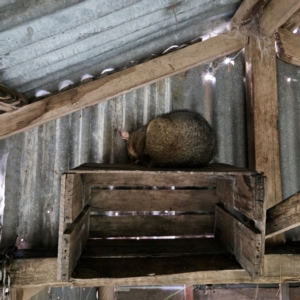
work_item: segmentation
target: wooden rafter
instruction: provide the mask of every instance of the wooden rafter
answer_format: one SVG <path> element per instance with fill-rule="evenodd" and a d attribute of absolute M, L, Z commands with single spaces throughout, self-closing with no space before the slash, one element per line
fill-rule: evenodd
<path fill-rule="evenodd" d="M 232 25 L 238 27 L 249 21 L 256 13 L 260 11 L 267 2 L 269 0 L 244 0 L 241 4 L 233 17 L 232 16 L 231 23 Z"/>
<path fill-rule="evenodd" d="M 32 287 L 55 286 L 94 286 L 117 285 L 141 285 L 162 284 L 166 285 L 171 284 L 193 284 L 201 282 L 201 284 L 250 283 L 279 283 L 287 281 L 299 282 L 300 255 L 272 254 L 266 254 L 264 264 L 264 276 L 254 279 L 252 279 L 245 270 L 236 267 L 231 270 L 205 271 L 167 275 L 138 277 L 124 278 L 77 279 L 72 278 L 70 282 L 62 282 L 56 279 L 57 263 L 57 258 L 29 259 L 15 260 L 11 267 L 12 287 Z"/>
<path fill-rule="evenodd" d="M 287 199 L 279 203 L 267 211 L 266 235 L 266 238 L 268 238 L 296 227 L 300 225 L 300 209 L 299 211 L 300 203 L 300 191 Z"/>
<path fill-rule="evenodd" d="M 288 19 L 286 23 L 284 23 L 282 27 L 287 29 L 291 31 L 292 31 L 297 28 L 300 27 L 300 9 L 295 13 Z"/>
<path fill-rule="evenodd" d="M 269 0 L 262 13 L 260 16 L 259 21 L 261 31 L 264 35 L 269 36 L 273 34 L 275 30 L 282 26 L 296 11 L 300 9 L 300 0 L 286 0 L 282 1 L 276 0 Z"/>
<path fill-rule="evenodd" d="M 287 29 L 282 29 L 282 28 L 278 30 L 279 35 L 281 44 L 283 48 L 278 54 L 279 58 L 287 62 L 295 65 L 300 66 L 300 38 Z"/>
<path fill-rule="evenodd" d="M 200 43 L 195 44 L 167 55 L 163 56 L 125 70 L 75 88 L 23 107 L 14 112 L 6 113 L 0 116 L 0 140 L 7 137 L 69 114 L 83 108 L 100 103 L 106 100 L 128 92 L 197 66 L 204 63 L 220 57 L 225 56 L 244 47 L 247 40 L 237 36 L 237 32 L 230 32 L 225 34 L 217 36 Z"/>

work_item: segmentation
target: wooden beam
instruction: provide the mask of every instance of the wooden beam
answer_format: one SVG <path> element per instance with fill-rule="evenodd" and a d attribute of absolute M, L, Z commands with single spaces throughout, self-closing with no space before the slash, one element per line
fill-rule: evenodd
<path fill-rule="evenodd" d="M 192 68 L 209 61 L 229 54 L 242 48 L 246 45 L 248 39 L 239 37 L 236 32 L 229 32 L 179 50 L 144 63 L 119 72 L 106 77 L 44 99 L 23 107 L 15 111 L 0 115 L 0 139 L 2 139 L 15 134 L 43 124 L 89 106 L 97 104 L 106 100 L 120 95 Z"/>
<path fill-rule="evenodd" d="M 250 38 L 249 43 L 245 50 L 246 66 L 246 81 L 247 113 L 248 143 L 249 167 L 263 173 L 267 177 L 266 198 L 266 209 L 275 205 L 282 201 L 282 193 L 280 169 L 279 142 L 279 135 L 277 126 L 278 116 L 278 102 L 277 87 L 276 64 L 276 58 L 275 51 L 272 46 L 268 52 L 262 53 L 255 39 Z M 283 243 L 283 236 L 278 236 L 274 242 Z M 270 43 L 275 44 L 272 38 Z"/>
<path fill-rule="evenodd" d="M 260 11 L 264 6 L 267 2 L 269 0 L 244 0 L 239 7 L 235 14 L 231 19 L 231 23 L 234 27 L 238 27 L 250 21 L 252 17 Z"/>
<path fill-rule="evenodd" d="M 98 292 L 99 294 L 98 299 L 101 300 L 115 300 L 115 293 L 114 286 L 102 286 L 98 288 Z"/>
<path fill-rule="evenodd" d="M 300 46 L 300 40 L 299 36 L 296 35 L 286 29 L 279 29 L 278 31 L 280 39 L 280 41 L 283 47 L 283 51 L 282 51 L 278 54 L 279 58 L 287 62 L 295 65 L 300 66 L 300 50 L 299 52 Z"/>
<path fill-rule="evenodd" d="M 291 31 L 292 31 L 297 28 L 300 27 L 300 8 L 297 12 L 292 15 L 282 27 L 287 29 Z"/>
<path fill-rule="evenodd" d="M 296 227 L 300 225 L 300 191 L 287 199 L 279 203 L 267 211 L 266 234 L 265 238 L 269 238 L 280 233 L 284 232 L 288 230 Z"/>
<path fill-rule="evenodd" d="M 231 270 L 205 271 L 175 274 L 176 275 L 145 276 L 141 277 L 119 278 L 82 279 L 77 279 L 71 278 L 71 282 L 62 282 L 56 279 L 57 265 L 57 259 L 55 258 L 14 260 L 11 267 L 11 279 L 12 287 L 21 287 L 64 286 L 86 286 L 123 285 L 142 285 L 161 284 L 165 285 L 180 284 L 184 282 L 187 284 L 195 284 L 195 282 L 201 282 L 201 284 L 216 284 L 255 283 L 271 283 L 294 282 L 299 282 L 300 255 L 283 254 L 266 254 L 264 262 L 264 275 L 253 280 L 244 269 L 238 268 Z"/>
<path fill-rule="evenodd" d="M 282 300 L 288 300 L 290 299 L 289 290 L 289 283 L 281 283 L 280 286 L 280 295 L 279 299 Z"/>
<path fill-rule="evenodd" d="M 273 0 L 269 0 L 262 13 L 259 19 L 260 28 L 263 35 L 270 36 L 274 34 L 275 30 L 282 26 L 300 7 L 300 0 L 287 0 L 283 1 Z"/>

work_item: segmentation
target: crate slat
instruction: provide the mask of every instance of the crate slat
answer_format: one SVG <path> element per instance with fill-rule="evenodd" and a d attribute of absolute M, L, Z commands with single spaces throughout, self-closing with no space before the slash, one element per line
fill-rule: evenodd
<path fill-rule="evenodd" d="M 193 235 L 212 235 L 214 230 L 214 215 L 187 215 L 165 216 L 160 216 L 146 215 L 144 216 L 137 215 L 133 216 L 119 216 L 115 217 L 109 216 L 90 216 L 90 229 L 92 236 L 107 237 L 127 237 L 150 236 L 170 236 Z"/>
<path fill-rule="evenodd" d="M 89 231 L 90 211 L 90 206 L 86 206 L 76 219 L 65 231 L 61 239 L 60 248 L 58 249 L 61 269 L 61 281 L 68 281 L 70 278 L 80 256 L 82 252 L 84 246 L 87 240 Z"/>
<path fill-rule="evenodd" d="M 154 257 L 152 256 L 160 257 L 185 256 L 211 254 L 223 254 L 229 252 L 214 238 L 182 238 L 178 239 L 142 239 L 138 240 L 134 239 L 89 239 L 88 240 L 81 256 L 83 258 L 107 258 L 138 257 Z"/>
<path fill-rule="evenodd" d="M 79 278 L 84 279 L 89 278 L 117 278 L 146 277 L 159 275 L 176 274 L 193 272 L 206 271 L 232 270 L 241 269 L 240 265 L 234 260 L 230 254 L 211 254 L 187 257 L 180 257 L 130 258 L 81 258 L 80 263 L 75 270 L 74 278 Z"/>
<path fill-rule="evenodd" d="M 264 254 L 263 251 L 263 246 L 262 233 L 257 229 L 252 227 L 244 222 L 221 206 L 217 205 L 216 208 L 216 221 L 215 236 L 223 245 L 226 249 L 232 253 L 244 269 L 254 278 L 256 278 L 262 274 L 262 263 Z"/>
<path fill-rule="evenodd" d="M 92 189 L 91 204 L 92 208 L 96 208 L 103 211 L 158 211 L 162 210 L 175 211 L 210 211 L 214 212 L 215 206 L 218 202 L 215 190 L 114 190 Z"/>

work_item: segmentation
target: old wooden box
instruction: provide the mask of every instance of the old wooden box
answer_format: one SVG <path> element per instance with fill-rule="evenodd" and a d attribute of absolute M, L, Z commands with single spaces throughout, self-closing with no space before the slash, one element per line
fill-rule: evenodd
<path fill-rule="evenodd" d="M 236 268 L 240 265 L 254 278 L 262 275 L 263 267 L 265 224 L 264 193 L 265 177 L 257 172 L 222 164 L 215 164 L 199 169 L 152 169 L 131 165 L 113 165 L 85 164 L 62 175 L 58 261 L 58 280 L 67 281 L 72 277 L 79 278 L 120 278 L 154 276 L 211 270 L 220 270 Z"/>

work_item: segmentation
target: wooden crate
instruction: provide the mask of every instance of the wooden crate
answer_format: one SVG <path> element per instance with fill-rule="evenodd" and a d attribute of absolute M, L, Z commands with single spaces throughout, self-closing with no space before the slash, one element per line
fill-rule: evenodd
<path fill-rule="evenodd" d="M 58 280 L 69 281 L 71 277 L 80 278 L 120 278 L 152 276 L 167 274 L 176 274 L 206 270 L 223 270 L 236 268 L 240 265 L 254 278 L 262 275 L 263 267 L 265 224 L 264 196 L 265 178 L 257 172 L 222 164 L 215 164 L 199 169 L 151 169 L 133 165 L 111 165 L 85 164 L 62 175 L 58 261 Z"/>

